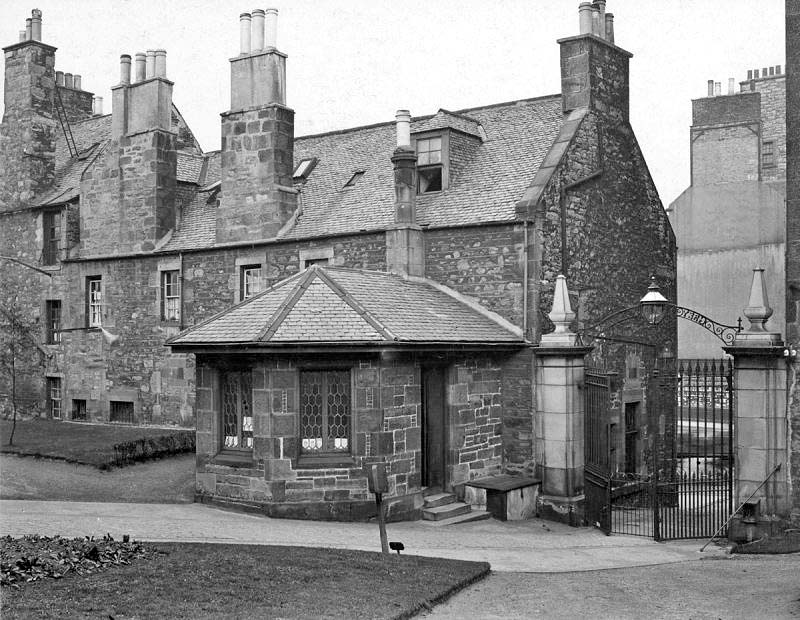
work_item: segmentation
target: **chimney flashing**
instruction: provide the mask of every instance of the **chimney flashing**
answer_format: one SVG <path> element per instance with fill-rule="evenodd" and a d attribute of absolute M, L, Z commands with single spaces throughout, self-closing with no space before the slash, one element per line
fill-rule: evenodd
<path fill-rule="evenodd" d="M 613 49 L 629 58 L 633 58 L 634 54 L 615 44 L 598 36 L 591 34 L 586 34 L 582 35 L 578 35 L 557 39 L 556 43 L 561 44 L 584 39 L 589 39 L 605 45 Z"/>
<path fill-rule="evenodd" d="M 254 50 L 246 54 L 241 54 L 228 59 L 232 63 L 264 55 L 275 54 L 285 59 L 289 56 L 275 48 L 270 48 L 269 47 L 259 50 Z"/>

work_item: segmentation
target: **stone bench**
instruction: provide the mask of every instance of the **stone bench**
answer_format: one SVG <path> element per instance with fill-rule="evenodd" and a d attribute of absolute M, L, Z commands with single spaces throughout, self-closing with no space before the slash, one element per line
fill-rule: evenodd
<path fill-rule="evenodd" d="M 522 520 L 530 518 L 536 515 L 536 507 L 541 483 L 541 479 L 523 476 L 499 475 L 474 480 L 467 483 L 465 493 L 468 502 L 486 506 L 486 510 L 499 520 Z"/>

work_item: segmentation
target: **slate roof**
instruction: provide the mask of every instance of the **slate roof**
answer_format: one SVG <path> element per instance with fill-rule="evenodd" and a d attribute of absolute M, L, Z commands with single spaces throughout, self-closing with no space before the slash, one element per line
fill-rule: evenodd
<path fill-rule="evenodd" d="M 511 345 L 524 343 L 520 330 L 503 319 L 448 288 L 422 278 L 407 278 L 391 273 L 312 265 L 305 270 L 280 282 L 269 289 L 187 330 L 167 342 L 173 346 L 255 345 L 262 346 L 341 344 L 431 344 L 435 343 L 492 345 L 502 344 Z"/>
<path fill-rule="evenodd" d="M 515 220 L 515 204 L 522 198 L 558 135 L 564 121 L 560 95 L 452 112 L 441 110 L 435 115 L 412 119 L 411 133 L 446 127 L 483 139 L 472 158 L 450 182 L 449 188 L 441 193 L 417 196 L 418 223 L 423 226 L 442 227 Z M 315 156 L 319 161 L 305 183 L 299 187 L 302 212 L 295 225 L 282 236 L 285 240 L 384 229 L 394 224 L 394 183 L 391 156 L 396 144 L 396 125 L 392 122 L 295 139 L 294 162 Z M 178 229 L 163 250 L 173 251 L 214 247 L 213 226 L 201 224 L 210 233 L 204 238 L 195 230 Z M 203 218 L 215 218 L 214 211 L 198 205 L 190 219 L 198 227 Z M 209 168 L 204 181 L 207 185 L 219 180 L 218 158 Z M 344 188 L 345 183 L 360 169 L 365 173 L 353 187 Z"/>

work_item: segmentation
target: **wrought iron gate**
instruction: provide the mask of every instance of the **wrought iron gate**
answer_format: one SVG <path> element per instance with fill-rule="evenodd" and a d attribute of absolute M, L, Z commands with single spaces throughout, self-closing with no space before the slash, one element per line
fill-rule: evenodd
<path fill-rule="evenodd" d="M 719 530 L 733 510 L 733 379 L 731 362 L 723 360 L 680 360 L 678 364 L 661 362 L 651 375 L 648 388 L 648 440 L 642 454 L 635 460 L 619 454 L 615 447 L 628 447 L 620 434 L 625 432 L 625 421 L 620 414 L 621 407 L 614 385 L 615 375 L 592 369 L 586 372 L 585 463 L 585 508 L 587 519 L 609 533 L 649 536 L 659 540 L 711 537 Z M 630 462 L 640 462 L 639 471 L 624 471 Z"/>

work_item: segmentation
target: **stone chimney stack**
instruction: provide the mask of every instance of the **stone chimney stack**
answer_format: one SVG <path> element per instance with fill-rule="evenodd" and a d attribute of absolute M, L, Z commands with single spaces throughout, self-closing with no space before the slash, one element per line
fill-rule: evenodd
<path fill-rule="evenodd" d="M 160 49 L 136 54 L 133 75 L 131 56 L 124 53 L 120 58 L 120 81 L 112 90 L 112 142 L 93 169 L 85 177 L 86 191 L 81 204 L 81 245 L 84 250 L 90 247 L 93 253 L 102 254 L 134 253 L 151 251 L 156 245 L 175 225 L 175 203 L 177 160 L 177 134 L 172 131 L 172 99 L 173 83 L 166 76 L 166 52 Z M 148 60 L 152 65 L 152 75 L 148 76 Z"/>
<path fill-rule="evenodd" d="M 216 237 L 218 244 L 274 238 L 295 212 L 297 201 L 296 191 L 292 188 L 294 122 L 294 111 L 286 106 L 286 55 L 275 48 L 277 9 L 257 9 L 249 13 L 241 13 L 239 22 L 240 42 L 239 55 L 231 59 L 231 110 L 222 114 L 222 189 L 217 218 Z"/>
<path fill-rule="evenodd" d="M 410 127 L 411 117 L 408 110 L 400 109 L 396 114 L 397 146 L 391 158 L 394 170 L 395 200 L 395 226 L 386 233 L 387 266 L 389 271 L 405 275 L 424 276 L 424 240 L 422 232 L 416 221 L 417 169 L 417 156 L 410 139 Z"/>
<path fill-rule="evenodd" d="M 593 3 L 584 2 L 579 5 L 579 35 L 558 40 L 561 47 L 562 104 L 564 114 L 578 108 L 588 108 L 595 112 L 608 116 L 617 121 L 629 121 L 629 60 L 633 55 L 614 44 L 613 15 L 605 12 L 606 2 L 601 0 Z"/>
<path fill-rule="evenodd" d="M 30 205 L 34 198 L 49 189 L 53 182 L 55 169 L 55 144 L 58 128 L 54 105 L 56 77 L 54 68 L 56 48 L 41 42 L 42 13 L 35 9 L 27 20 L 24 39 L 4 48 L 5 61 L 4 84 L 4 111 L 0 133 L 0 211 L 13 210 Z"/>

